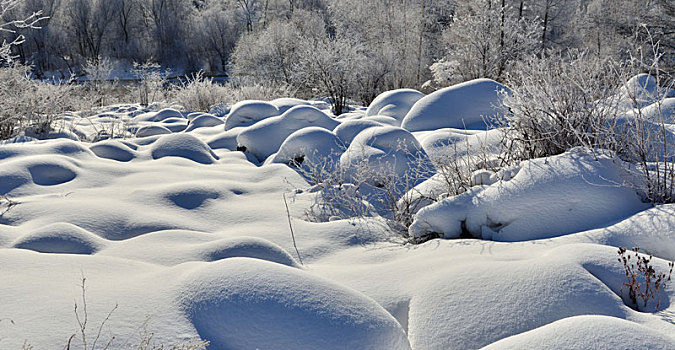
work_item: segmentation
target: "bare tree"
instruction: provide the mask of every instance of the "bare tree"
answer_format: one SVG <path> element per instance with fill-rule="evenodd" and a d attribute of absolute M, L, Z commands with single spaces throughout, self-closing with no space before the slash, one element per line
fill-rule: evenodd
<path fill-rule="evenodd" d="M 25 38 L 22 34 L 17 34 L 17 30 L 26 28 L 39 29 L 39 22 L 43 20 L 42 12 L 38 10 L 22 18 L 8 19 L 10 13 L 21 4 L 21 0 L 0 0 L 0 33 L 8 33 L 13 36 L 9 41 L 3 40 L 0 46 L 0 60 L 9 61 L 13 60 L 11 53 L 12 46 L 18 45 L 24 42 Z"/>

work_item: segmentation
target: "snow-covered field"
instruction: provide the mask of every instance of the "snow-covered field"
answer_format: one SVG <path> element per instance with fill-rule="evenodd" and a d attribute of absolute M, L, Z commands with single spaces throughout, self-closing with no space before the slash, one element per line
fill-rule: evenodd
<path fill-rule="evenodd" d="M 580 149 L 544 159 L 531 160 L 498 172 L 476 174 L 472 189 L 420 209 L 409 231 L 412 238 L 432 233 L 446 237 L 417 245 L 405 243 L 408 238 L 389 229 L 382 218 L 311 220 L 306 216 L 318 193 L 286 162 L 322 156 L 333 157 L 332 166 L 347 168 L 364 160 L 380 164 L 395 164 L 396 172 L 406 172 L 411 151 L 420 157 L 464 149 L 481 142 L 485 149 L 499 140 L 481 118 L 499 101 L 493 81 L 477 80 L 425 95 L 409 89 L 384 93 L 369 107 L 335 118 L 325 102 L 288 99 L 243 102 L 233 106 L 226 115 L 194 114 L 129 105 L 105 107 L 92 117 L 64 115 L 52 139 L 39 141 L 24 137 L 0 145 L 0 349 L 20 349 L 25 343 L 39 349 L 82 348 L 133 348 L 152 335 L 151 343 L 168 347 L 196 337 L 209 341 L 211 349 L 530 349 L 675 348 L 675 289 L 670 282 L 648 306 L 649 312 L 639 312 L 625 304 L 625 272 L 615 247 L 636 247 L 655 256 L 651 263 L 659 272 L 668 272 L 668 261 L 675 259 L 675 205 L 645 205 L 633 185 L 636 181 L 619 160 Z M 436 193 L 435 177 L 419 185 L 420 192 Z M 118 138 L 89 142 L 110 135 Z M 400 153 L 401 141 L 409 152 Z"/>

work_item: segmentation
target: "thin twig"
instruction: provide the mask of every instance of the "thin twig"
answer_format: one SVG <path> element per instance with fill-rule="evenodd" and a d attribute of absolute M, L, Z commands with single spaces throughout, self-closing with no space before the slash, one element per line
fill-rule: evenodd
<path fill-rule="evenodd" d="M 285 193 L 283 193 L 283 198 L 286 210 L 289 226 L 293 242 L 294 247 L 298 257 L 300 264 L 304 266 L 303 262 L 302 260 L 297 246 L 293 228 L 292 225 L 290 213 L 289 209 L 285 195 Z"/>

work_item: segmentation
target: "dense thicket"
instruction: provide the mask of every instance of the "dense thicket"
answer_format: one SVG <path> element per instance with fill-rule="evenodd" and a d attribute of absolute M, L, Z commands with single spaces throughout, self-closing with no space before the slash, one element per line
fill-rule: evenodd
<path fill-rule="evenodd" d="M 580 48 L 598 56 L 620 58 L 626 49 L 650 34 L 666 54 L 663 62 L 667 68 L 673 66 L 675 42 L 675 5 L 669 0 L 635 1 L 631 0 L 364 0 L 26 0 L 3 16 L 4 21 L 14 18 L 24 18 L 37 11 L 42 11 L 41 30 L 19 28 L 16 33 L 0 32 L 10 42 L 18 33 L 26 37 L 22 44 L 13 46 L 13 53 L 20 62 L 31 66 L 38 78 L 48 72 L 60 72 L 64 75 L 85 73 L 85 67 L 106 58 L 122 67 L 130 67 L 135 62 L 152 61 L 177 72 L 188 73 L 199 71 L 234 76 L 244 81 L 290 85 L 302 94 L 326 94 L 338 102 L 347 98 L 366 103 L 383 90 L 405 87 L 421 88 L 425 82 L 432 88 L 477 77 L 503 79 L 517 61 L 530 54 L 544 55 L 561 49 Z"/>

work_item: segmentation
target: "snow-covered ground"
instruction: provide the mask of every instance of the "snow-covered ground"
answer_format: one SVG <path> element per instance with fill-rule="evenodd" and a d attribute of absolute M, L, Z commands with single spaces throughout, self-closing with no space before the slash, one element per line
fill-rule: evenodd
<path fill-rule="evenodd" d="M 675 259 L 675 205 L 644 205 L 634 185 L 637 181 L 617 159 L 579 148 L 559 156 L 528 161 L 495 173 L 476 173 L 471 190 L 446 198 L 419 210 L 409 233 L 415 238 L 432 232 L 452 239 L 434 239 L 418 245 L 405 244 L 407 238 L 389 229 L 383 218 L 310 220 L 307 214 L 318 194 L 287 162 L 331 158 L 331 167 L 348 167 L 366 161 L 395 165 L 397 174 L 409 168 L 408 157 L 422 158 L 449 151 L 460 152 L 481 143 L 484 150 L 499 139 L 484 128 L 486 104 L 471 108 L 472 98 L 494 102 L 495 82 L 480 80 L 453 87 L 426 96 L 411 90 L 392 91 L 377 98 L 371 107 L 335 118 L 323 102 L 290 99 L 240 102 L 225 117 L 130 105 L 106 107 L 87 119 L 75 114 L 62 117 L 52 139 L 38 141 L 23 137 L 0 145 L 0 349 L 18 349 L 28 343 L 36 349 L 64 348 L 71 341 L 71 349 L 92 348 L 132 348 L 150 336 L 154 345 L 170 346 L 196 337 L 209 341 L 211 349 L 434 349 L 634 348 L 675 349 L 675 289 L 671 283 L 658 292 L 660 304 L 650 301 L 650 312 L 638 312 L 625 304 L 625 272 L 615 247 L 638 247 L 655 256 L 652 263 L 658 271 L 668 272 L 668 260 Z M 418 186 L 435 194 L 434 177 Z M 80 324 L 86 314 L 85 345 Z M 468 234 L 482 239 L 458 239 Z M 454 105 L 457 113 L 443 114 Z M 459 130 L 472 124 L 475 130 Z"/>

